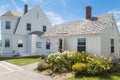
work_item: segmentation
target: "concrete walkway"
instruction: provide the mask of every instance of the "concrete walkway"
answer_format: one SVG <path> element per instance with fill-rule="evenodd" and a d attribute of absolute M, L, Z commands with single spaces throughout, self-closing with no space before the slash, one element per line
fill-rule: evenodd
<path fill-rule="evenodd" d="M 0 61 L 0 80 L 55 80 L 51 78 L 52 77 L 46 76 L 44 75 L 33 71 L 33 69 L 37 66 L 38 62 L 36 63 L 35 63 L 28 65 L 20 67 L 9 63 L 4 61 Z"/>

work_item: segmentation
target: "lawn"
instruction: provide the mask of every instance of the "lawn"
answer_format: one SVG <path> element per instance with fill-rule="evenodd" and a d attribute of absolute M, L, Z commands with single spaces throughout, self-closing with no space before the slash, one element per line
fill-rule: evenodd
<path fill-rule="evenodd" d="M 41 60 L 40 56 L 30 56 L 32 57 L 28 57 L 16 58 L 0 58 L 0 61 L 6 61 L 13 64 L 20 66 L 26 65 L 32 63 L 37 62 Z"/>
<path fill-rule="evenodd" d="M 120 73 L 115 73 L 113 74 L 107 74 L 99 76 L 89 77 L 85 76 L 81 76 L 74 78 L 74 77 L 66 79 L 69 80 L 120 80 Z"/>

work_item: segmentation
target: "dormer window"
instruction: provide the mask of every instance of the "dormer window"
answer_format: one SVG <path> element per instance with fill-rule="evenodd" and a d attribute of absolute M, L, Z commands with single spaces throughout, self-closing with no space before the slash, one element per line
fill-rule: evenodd
<path fill-rule="evenodd" d="M 46 32 L 46 26 L 43 26 L 43 32 Z"/>
<path fill-rule="evenodd" d="M 10 29 L 10 21 L 6 21 L 6 27 L 4 28 L 9 29 Z"/>
<path fill-rule="evenodd" d="M 26 27 L 27 31 L 31 31 L 31 24 L 29 23 L 27 23 L 27 29 Z"/>

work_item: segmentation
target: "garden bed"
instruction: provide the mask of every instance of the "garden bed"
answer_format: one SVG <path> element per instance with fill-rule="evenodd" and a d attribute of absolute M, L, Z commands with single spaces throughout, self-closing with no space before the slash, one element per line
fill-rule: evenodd
<path fill-rule="evenodd" d="M 99 76 L 98 77 L 102 75 L 103 74 L 119 73 L 120 71 L 120 63 L 119 59 L 116 59 L 111 57 L 99 56 L 99 57 L 95 55 L 91 55 L 83 52 L 82 53 L 76 52 L 67 52 L 59 53 L 60 52 L 51 54 L 43 60 L 41 60 L 39 64 L 37 69 L 39 69 L 37 70 L 44 74 L 44 71 L 45 73 L 48 69 L 48 74 L 45 75 L 49 75 L 51 76 L 57 80 L 64 80 L 69 77 L 79 76 L 83 75 L 84 76 L 95 77 Z M 73 78 L 73 79 L 71 78 L 70 80 L 79 80 L 79 78 Z M 95 80 L 99 80 L 98 78 Z"/>

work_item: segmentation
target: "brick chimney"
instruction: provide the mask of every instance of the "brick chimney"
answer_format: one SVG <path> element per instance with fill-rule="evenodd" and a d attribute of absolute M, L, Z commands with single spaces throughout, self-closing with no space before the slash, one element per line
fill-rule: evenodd
<path fill-rule="evenodd" d="M 24 14 L 28 12 L 28 5 L 26 3 L 24 6 Z"/>
<path fill-rule="evenodd" d="M 92 11 L 92 7 L 91 6 L 87 6 L 86 9 L 86 19 L 90 19 L 92 14 L 91 15 Z"/>

